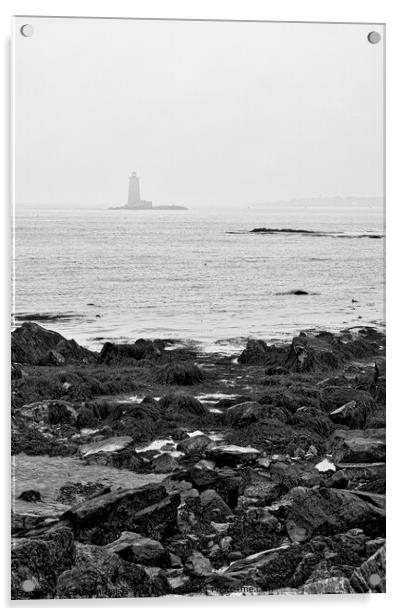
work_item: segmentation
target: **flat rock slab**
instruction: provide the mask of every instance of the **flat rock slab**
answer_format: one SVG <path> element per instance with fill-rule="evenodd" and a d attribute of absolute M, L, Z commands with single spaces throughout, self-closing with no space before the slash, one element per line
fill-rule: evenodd
<path fill-rule="evenodd" d="M 82 458 L 95 454 L 104 453 L 111 453 L 125 449 L 129 445 L 134 441 L 130 436 L 118 436 L 91 443 L 81 446 L 80 451 Z"/>

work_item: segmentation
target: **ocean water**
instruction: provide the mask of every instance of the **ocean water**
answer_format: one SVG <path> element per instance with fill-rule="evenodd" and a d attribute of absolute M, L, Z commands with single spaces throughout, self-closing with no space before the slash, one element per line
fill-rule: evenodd
<path fill-rule="evenodd" d="M 384 321 L 384 238 L 362 237 L 366 234 L 383 234 L 383 211 L 377 202 L 327 201 L 308 205 L 297 203 L 231 208 L 198 207 L 183 211 L 113 211 L 104 206 L 17 206 L 15 220 L 15 255 L 14 308 L 17 324 L 24 313 L 68 313 L 65 318 L 42 324 L 95 349 L 99 349 L 105 340 L 131 341 L 141 337 L 195 341 L 204 349 L 230 352 L 242 348 L 246 339 L 252 337 L 274 340 L 290 336 L 303 329 L 324 328 L 335 331 L 353 325 L 381 325 Z M 266 235 L 245 233 L 256 227 L 304 229 L 325 232 L 321 235 L 279 233 Z M 306 290 L 309 296 L 287 295 L 293 289 Z"/>

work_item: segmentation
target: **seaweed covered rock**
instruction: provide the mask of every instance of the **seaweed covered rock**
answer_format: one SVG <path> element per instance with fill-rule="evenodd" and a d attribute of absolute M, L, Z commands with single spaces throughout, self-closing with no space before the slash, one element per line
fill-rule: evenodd
<path fill-rule="evenodd" d="M 267 360 L 269 355 L 268 346 L 263 340 L 250 340 L 247 343 L 246 348 L 240 355 L 237 361 L 241 364 L 256 365 L 264 365 Z"/>
<path fill-rule="evenodd" d="M 337 430 L 332 434 L 330 442 L 330 449 L 335 463 L 370 463 L 385 462 L 386 456 L 385 429 L 370 429 L 368 430 Z"/>
<path fill-rule="evenodd" d="M 252 339 L 247 341 L 246 349 L 243 350 L 238 359 L 239 364 L 268 366 L 274 370 L 278 369 L 278 373 L 283 372 L 283 365 L 287 350 L 285 346 L 267 345 L 265 341 Z"/>
<path fill-rule="evenodd" d="M 180 363 L 172 363 L 166 364 L 157 369 L 155 374 L 155 378 L 158 383 L 184 386 L 197 384 L 204 380 L 205 376 L 201 368 L 194 363 L 190 362 L 184 362 Z"/>
<path fill-rule="evenodd" d="M 107 342 L 103 346 L 98 359 L 99 363 L 105 363 L 109 365 L 115 365 L 135 363 L 140 360 L 146 359 L 151 360 L 158 360 L 162 355 L 163 349 L 163 345 L 150 340 L 138 339 L 134 344 L 118 344 Z"/>
<path fill-rule="evenodd" d="M 66 363 L 86 363 L 95 361 L 96 355 L 92 352 L 79 345 L 73 340 L 68 340 L 58 333 L 47 329 L 33 322 L 26 322 L 14 330 L 11 335 L 11 354 L 13 362 L 36 365 L 42 364 L 49 365 L 59 365 L 55 359 L 61 355 Z M 53 350 L 57 354 L 54 356 L 48 354 Z M 47 360 L 51 363 L 46 364 Z"/>
<path fill-rule="evenodd" d="M 126 561 L 111 551 L 99 546 L 76 543 L 76 556 L 74 566 L 66 570 L 58 577 L 56 593 L 58 599 L 85 598 L 107 598 L 159 596 L 168 593 L 168 585 L 162 576 L 157 576 L 155 580 L 149 576 L 144 567 Z"/>
<path fill-rule="evenodd" d="M 375 401 L 369 392 L 355 389 L 351 387 L 333 386 L 329 386 L 322 389 L 320 393 L 321 406 L 323 410 L 329 413 L 331 420 L 335 423 L 344 424 L 353 429 L 363 428 L 375 407 Z"/>
<path fill-rule="evenodd" d="M 383 534 L 385 529 L 385 512 L 383 508 L 375 505 L 371 502 L 350 491 L 325 488 L 317 488 L 297 487 L 292 489 L 286 497 L 290 503 L 286 517 L 286 531 L 293 542 L 304 542 L 316 534 L 332 534 L 354 528 L 362 528 L 369 536 L 377 536 Z"/>
<path fill-rule="evenodd" d="M 333 370 L 337 368 L 341 365 L 341 358 L 337 352 L 333 349 L 333 336 L 330 334 L 326 335 L 308 336 L 303 333 L 293 339 L 284 365 L 289 369 L 295 372 L 309 372 L 315 370 Z"/>
<path fill-rule="evenodd" d="M 333 424 L 327 414 L 315 407 L 302 406 L 297 409 L 292 418 L 292 423 L 295 425 L 301 426 L 312 430 L 323 437 L 328 437 L 330 433 L 334 430 Z"/>
<path fill-rule="evenodd" d="M 230 407 L 226 410 L 224 419 L 226 423 L 235 426 L 241 427 L 258 421 L 261 417 L 265 409 L 258 403 L 253 401 L 241 403 Z"/>
<path fill-rule="evenodd" d="M 194 397 L 181 394 L 170 394 L 160 399 L 159 406 L 162 411 L 162 415 L 169 420 L 182 420 L 186 418 L 199 417 L 207 416 L 207 409 Z"/>
<path fill-rule="evenodd" d="M 12 547 L 11 560 L 11 599 L 35 599 L 55 597 L 57 578 L 61 573 L 72 566 L 74 561 L 75 551 L 72 531 L 67 527 L 59 527 L 41 533 L 36 536 L 16 539 Z"/>
<path fill-rule="evenodd" d="M 180 499 L 174 494 L 167 496 L 165 487 L 161 484 L 151 483 L 138 488 L 126 489 L 118 489 L 109 493 L 88 500 L 72 508 L 63 514 L 62 519 L 68 522 L 74 530 L 75 537 L 80 541 L 104 545 L 117 539 L 123 531 L 130 531 L 139 533 L 157 540 L 166 533 L 174 530 L 177 518 L 177 509 Z"/>

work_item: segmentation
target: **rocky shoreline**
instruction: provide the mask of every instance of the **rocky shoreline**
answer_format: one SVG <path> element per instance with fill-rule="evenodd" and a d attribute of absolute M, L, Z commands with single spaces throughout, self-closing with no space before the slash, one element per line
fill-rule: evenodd
<path fill-rule="evenodd" d="M 370 327 L 351 328 L 334 335 L 328 332 L 302 333 L 286 344 L 269 345 L 261 340 L 250 340 L 241 355 L 228 357 L 175 346 L 166 340 L 138 340 L 132 344 L 105 344 L 99 354 L 33 322 L 25 322 L 12 333 L 12 443 L 14 486 L 12 521 L 12 597 L 16 599 L 160 596 L 167 595 L 368 593 L 385 591 L 385 333 Z"/>

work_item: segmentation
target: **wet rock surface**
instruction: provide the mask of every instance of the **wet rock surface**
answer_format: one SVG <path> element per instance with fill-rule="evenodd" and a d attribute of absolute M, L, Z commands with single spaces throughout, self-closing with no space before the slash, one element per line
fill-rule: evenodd
<path fill-rule="evenodd" d="M 335 334 L 323 331 L 302 333 L 287 344 L 270 345 L 262 340 L 250 340 L 239 358 L 197 354 L 196 349 L 170 347 L 167 341 L 138 340 L 130 345 L 106 344 L 98 355 L 34 323 L 25 323 L 13 332 L 12 403 L 12 446 L 14 457 L 15 492 L 13 502 L 12 598 L 57 598 L 158 596 L 166 594 L 232 594 L 249 587 L 251 593 L 286 594 L 331 594 L 385 592 L 385 399 L 384 334 L 372 328 L 355 328 Z"/>

